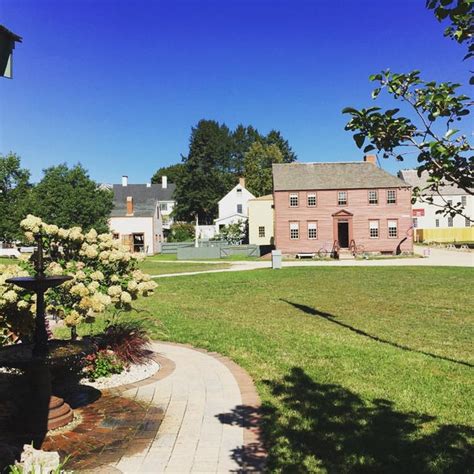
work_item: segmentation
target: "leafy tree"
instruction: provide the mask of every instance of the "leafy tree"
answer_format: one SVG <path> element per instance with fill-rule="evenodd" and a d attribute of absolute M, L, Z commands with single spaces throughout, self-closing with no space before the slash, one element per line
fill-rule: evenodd
<path fill-rule="evenodd" d="M 29 212 L 28 205 L 30 197 L 31 186 L 29 182 L 30 174 L 28 170 L 21 168 L 20 157 L 12 152 L 6 155 L 0 155 L 0 241 L 10 242 L 21 237 L 20 222 Z"/>
<path fill-rule="evenodd" d="M 226 225 L 220 229 L 219 235 L 215 238 L 223 240 L 230 244 L 234 245 L 239 244 L 245 242 L 248 238 L 248 230 L 247 221 L 241 220 L 237 222 Z"/>
<path fill-rule="evenodd" d="M 233 172 L 236 176 L 242 176 L 244 173 L 244 166 L 245 156 L 251 145 L 257 141 L 262 141 L 264 138 L 254 127 L 250 126 L 245 127 L 241 124 L 239 124 L 232 134 L 232 149 L 231 156 Z"/>
<path fill-rule="evenodd" d="M 32 192 L 33 202 L 33 213 L 52 224 L 66 228 L 80 225 L 85 232 L 93 228 L 100 232 L 106 232 L 108 228 L 108 221 L 113 205 L 113 193 L 109 190 L 99 189 L 97 185 L 89 176 L 86 170 L 79 164 L 71 168 L 64 164 L 44 169 L 44 175 L 42 179 L 35 187 Z"/>
<path fill-rule="evenodd" d="M 245 155 L 245 170 L 246 186 L 249 191 L 256 196 L 260 196 L 271 193 L 273 188 L 272 177 L 272 163 L 283 163 L 284 159 L 283 155 L 279 147 L 274 144 L 267 145 L 257 141 L 250 146 L 248 151 Z"/>
<path fill-rule="evenodd" d="M 173 183 L 177 183 L 183 171 L 183 164 L 179 163 L 176 164 L 159 168 L 154 174 L 151 179 L 151 182 L 161 184 L 161 180 L 162 176 L 167 176 L 168 182 Z"/>
<path fill-rule="evenodd" d="M 171 225 L 170 232 L 167 238 L 168 242 L 181 242 L 190 241 L 195 238 L 195 227 L 193 224 L 182 222 L 176 222 Z"/>
<path fill-rule="evenodd" d="M 175 215 L 178 220 L 192 221 L 197 213 L 201 223 L 211 224 L 217 213 L 217 203 L 232 187 L 234 180 L 231 165 L 231 137 L 229 129 L 215 121 L 209 120 L 202 120 L 192 129 L 188 156 L 183 158 L 183 172 L 176 183 L 177 187 L 175 194 L 177 204 L 175 208 Z"/>
<path fill-rule="evenodd" d="M 432 196 L 425 194 L 427 190 L 433 191 L 442 197 L 442 189 L 445 184 L 455 185 L 470 194 L 474 194 L 474 167 L 473 146 L 468 142 L 468 137 L 460 132 L 460 122 L 469 115 L 473 102 L 467 95 L 458 92 L 460 84 L 445 82 L 426 81 L 421 78 L 419 70 L 408 73 L 394 73 L 387 70 L 370 76 L 370 80 L 378 84 L 372 93 L 372 98 L 376 99 L 382 91 L 386 92 L 403 107 L 403 111 L 399 108 L 383 110 L 379 107 L 370 107 L 359 110 L 351 107 L 344 108 L 342 112 L 352 116 L 345 129 L 354 132 L 353 138 L 357 146 L 367 152 L 375 150 L 385 158 L 393 157 L 401 162 L 408 153 L 416 153 L 418 162 L 418 173 L 427 172 L 429 176 L 427 188 L 414 188 L 414 200 L 419 199 L 433 204 Z M 472 4 L 467 0 L 458 0 L 456 8 L 461 8 L 461 13 L 452 13 L 454 20 L 459 22 L 447 28 L 447 34 L 462 42 L 466 36 L 464 23 L 469 15 L 472 24 Z M 464 212 L 461 203 L 451 203 L 445 200 L 439 212 L 452 215 Z M 437 15 L 450 15 L 445 8 L 453 0 L 427 1 L 428 8 L 436 8 Z"/>

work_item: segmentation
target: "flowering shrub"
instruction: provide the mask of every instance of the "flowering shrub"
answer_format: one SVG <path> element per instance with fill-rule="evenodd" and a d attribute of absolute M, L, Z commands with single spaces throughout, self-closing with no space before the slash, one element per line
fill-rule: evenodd
<path fill-rule="evenodd" d="M 158 285 L 136 267 L 141 256 L 132 253 L 110 234 L 99 234 L 93 229 L 84 234 L 80 227 L 65 229 L 44 223 L 40 218 L 30 215 L 20 223 L 26 239 L 32 243 L 37 237 L 42 239 L 45 252 L 46 275 L 68 275 L 73 278 L 62 285 L 46 292 L 45 297 L 47 312 L 56 314 L 65 321 L 66 325 L 74 329 L 81 321 L 92 322 L 97 314 L 102 313 L 109 308 L 128 311 L 132 308 L 132 302 L 141 296 L 150 296 Z M 8 277 L 34 275 L 33 264 L 31 259 L 14 266 L 0 266 L 0 344 L 13 340 L 17 336 L 25 340 L 33 326 L 32 321 L 35 311 L 35 295 L 5 282 Z"/>

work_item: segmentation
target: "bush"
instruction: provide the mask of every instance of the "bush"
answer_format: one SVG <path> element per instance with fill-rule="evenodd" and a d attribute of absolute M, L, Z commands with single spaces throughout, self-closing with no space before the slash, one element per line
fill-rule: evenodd
<path fill-rule="evenodd" d="M 113 351 L 117 357 L 123 364 L 127 366 L 131 364 L 144 364 L 148 362 L 150 358 L 150 352 L 149 348 L 150 340 L 145 329 L 140 321 L 123 321 L 110 324 L 99 338 L 99 347 Z"/>
<path fill-rule="evenodd" d="M 85 357 L 85 362 L 86 364 L 83 371 L 91 382 L 101 377 L 107 377 L 114 374 L 118 374 L 122 372 L 124 368 L 123 364 L 113 352 L 109 350 L 99 350 L 97 353 L 91 354 Z"/>
<path fill-rule="evenodd" d="M 181 242 L 190 241 L 195 238 L 195 228 L 193 224 L 182 222 L 179 222 L 172 224 L 168 238 L 168 242 Z"/>

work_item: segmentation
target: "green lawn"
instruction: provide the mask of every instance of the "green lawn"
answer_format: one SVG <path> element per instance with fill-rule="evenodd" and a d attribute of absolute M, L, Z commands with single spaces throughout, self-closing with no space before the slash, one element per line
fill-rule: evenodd
<path fill-rule="evenodd" d="M 212 263 L 192 262 L 192 263 L 173 261 L 167 261 L 150 258 L 148 258 L 139 263 L 139 268 L 143 271 L 152 275 L 156 275 L 180 273 L 221 269 L 230 267 L 229 263 L 218 263 L 214 264 Z"/>
<path fill-rule="evenodd" d="M 0 265 L 10 265 L 18 263 L 19 260 L 18 259 L 14 259 L 6 257 L 0 257 Z"/>
<path fill-rule="evenodd" d="M 140 302 L 138 306 L 162 324 L 154 330 L 157 337 L 191 344 L 227 355 L 246 369 L 254 379 L 263 403 L 262 411 L 264 434 L 270 455 L 268 471 L 289 473 L 320 472 L 365 472 L 378 473 L 471 472 L 474 417 L 473 351 L 474 329 L 472 286 L 473 270 L 465 268 L 294 268 L 200 275 L 187 278 L 161 279 L 155 295 Z M 237 454 L 251 460 L 251 451 Z"/>

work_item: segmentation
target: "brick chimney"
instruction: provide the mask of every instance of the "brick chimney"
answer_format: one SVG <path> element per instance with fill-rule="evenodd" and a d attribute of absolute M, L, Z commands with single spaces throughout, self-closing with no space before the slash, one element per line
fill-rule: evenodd
<path fill-rule="evenodd" d="M 377 159 L 376 155 L 365 155 L 364 158 L 364 162 L 366 162 L 370 163 L 374 165 L 377 165 Z"/>
<path fill-rule="evenodd" d="M 245 178 L 243 177 L 239 177 L 239 185 L 243 188 L 245 188 Z"/>
<path fill-rule="evenodd" d="M 126 201 L 126 207 L 127 215 L 133 215 L 134 210 L 133 209 L 133 197 L 131 196 L 127 196 Z"/>
<path fill-rule="evenodd" d="M 128 176 L 123 175 L 122 178 L 122 186 L 125 187 L 128 185 Z"/>

